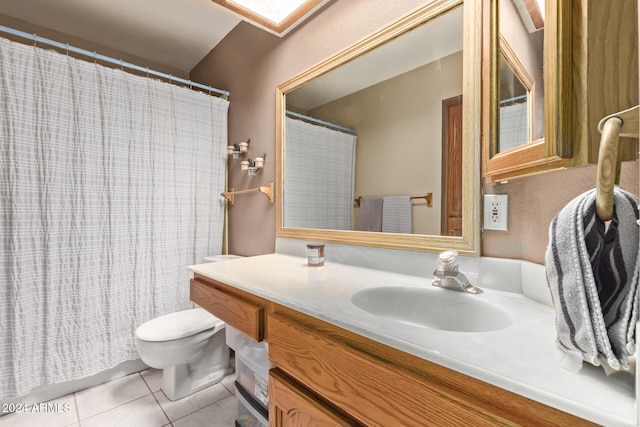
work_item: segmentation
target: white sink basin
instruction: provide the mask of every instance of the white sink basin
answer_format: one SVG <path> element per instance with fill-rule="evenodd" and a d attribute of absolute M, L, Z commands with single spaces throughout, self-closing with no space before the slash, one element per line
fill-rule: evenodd
<path fill-rule="evenodd" d="M 395 321 L 416 326 L 445 331 L 466 332 L 486 332 L 499 330 L 507 328 L 514 323 L 513 316 L 502 308 L 483 299 L 486 294 L 476 295 L 438 288 L 431 287 L 383 286 L 359 291 L 352 295 L 351 302 L 359 308 L 374 315 L 380 316 Z"/>

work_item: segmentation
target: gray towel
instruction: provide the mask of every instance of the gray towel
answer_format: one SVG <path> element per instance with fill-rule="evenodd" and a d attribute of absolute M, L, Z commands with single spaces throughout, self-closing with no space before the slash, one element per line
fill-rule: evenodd
<path fill-rule="evenodd" d="M 383 205 L 382 228 L 383 232 L 412 234 L 412 216 L 410 196 L 388 196 L 383 198 Z"/>
<path fill-rule="evenodd" d="M 583 360 L 597 366 L 603 363 L 616 370 L 629 367 L 629 357 L 635 353 L 635 326 L 638 316 L 638 200 L 634 195 L 616 187 L 614 191 L 614 216 L 608 227 L 597 217 L 595 204 L 596 190 L 590 190 L 577 197 L 561 210 L 549 226 L 549 246 L 546 253 L 546 273 L 556 314 L 557 341 L 569 358 L 580 356 L 580 365 Z"/>
<path fill-rule="evenodd" d="M 382 231 L 382 224 L 383 202 L 382 198 L 362 198 L 360 201 L 360 205 L 358 227 L 358 231 L 367 231 L 378 232 Z"/>

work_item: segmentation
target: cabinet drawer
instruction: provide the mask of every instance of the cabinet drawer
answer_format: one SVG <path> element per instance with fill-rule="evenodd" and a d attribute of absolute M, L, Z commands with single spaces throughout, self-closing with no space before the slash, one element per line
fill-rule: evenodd
<path fill-rule="evenodd" d="M 192 279 L 190 283 L 190 299 L 223 321 L 244 333 L 256 341 L 262 341 L 264 334 L 264 308 L 260 305 L 224 291 L 205 282 L 198 279 Z"/>
<path fill-rule="evenodd" d="M 507 420 L 483 412 L 448 395 L 445 390 L 437 389 L 411 372 L 400 369 L 350 347 L 310 328 L 296 324 L 280 314 L 270 314 L 268 318 L 269 330 L 269 354 L 271 361 L 288 374 L 365 425 L 386 427 L 394 425 L 462 425 L 485 426 L 500 424 L 509 425 Z"/>
<path fill-rule="evenodd" d="M 359 424 L 342 415 L 327 405 L 319 401 L 316 397 L 303 387 L 290 379 L 278 369 L 272 369 L 269 373 L 269 383 L 270 393 L 272 397 L 269 411 L 273 421 L 271 425 L 276 427 L 291 426 L 344 427 L 353 426 L 358 426 Z"/>

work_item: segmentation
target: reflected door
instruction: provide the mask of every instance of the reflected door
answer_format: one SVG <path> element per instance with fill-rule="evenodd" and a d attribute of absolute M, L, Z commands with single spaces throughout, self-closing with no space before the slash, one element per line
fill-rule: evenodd
<path fill-rule="evenodd" d="M 443 211 L 442 234 L 448 236 L 462 236 L 462 96 L 458 96 L 443 101 L 443 201 Z"/>

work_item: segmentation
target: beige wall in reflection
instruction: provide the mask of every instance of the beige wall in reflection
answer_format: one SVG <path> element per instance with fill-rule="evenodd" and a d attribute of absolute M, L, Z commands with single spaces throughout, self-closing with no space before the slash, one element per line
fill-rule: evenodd
<path fill-rule="evenodd" d="M 355 195 L 365 197 L 379 197 L 401 195 L 418 196 L 433 193 L 433 204 L 429 208 L 424 199 L 412 201 L 412 229 L 415 234 L 439 235 L 441 231 L 442 165 L 442 101 L 462 94 L 462 51 L 436 61 L 314 109 L 308 112 L 310 116 L 356 129 L 358 136 L 356 162 Z M 354 211 L 356 225 L 359 210 Z"/>

